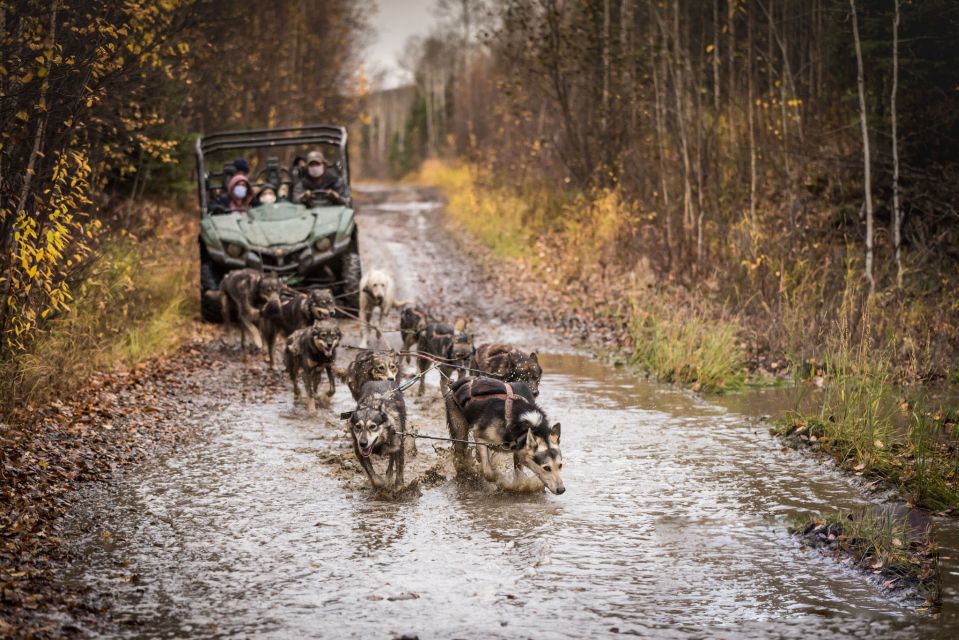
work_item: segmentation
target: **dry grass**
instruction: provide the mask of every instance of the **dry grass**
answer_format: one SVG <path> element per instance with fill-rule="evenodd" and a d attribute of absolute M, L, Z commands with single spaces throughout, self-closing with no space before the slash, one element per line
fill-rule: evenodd
<path fill-rule="evenodd" d="M 937 607 L 941 601 L 941 571 L 938 551 L 933 541 L 928 522 L 924 522 L 919 514 L 911 514 L 908 510 L 888 505 L 861 508 L 852 512 L 840 511 L 829 513 L 824 516 L 810 515 L 794 518 L 789 525 L 790 532 L 799 536 L 816 547 L 825 547 L 843 552 L 862 570 L 876 577 L 881 588 L 914 595 L 921 610 Z"/>
<path fill-rule="evenodd" d="M 126 232 L 117 232 L 103 239 L 96 256 L 82 280 L 74 288 L 70 310 L 50 320 L 28 351 L 0 365 L 2 396 L 9 407 L 29 405 L 64 396 L 85 383 L 95 373 L 119 366 L 132 367 L 149 358 L 171 352 L 189 334 L 193 317 L 196 313 L 196 262 L 186 226 L 168 210 L 161 210 L 168 218 L 157 221 L 143 237 L 138 238 Z"/>
<path fill-rule="evenodd" d="M 693 386 L 695 390 L 717 392 L 742 388 L 746 382 L 744 363 L 745 355 L 736 337 L 739 330 L 738 320 L 726 314 L 709 313 L 691 304 L 678 304 L 674 301 L 664 302 L 658 295 L 634 297 L 630 324 L 636 362 L 660 380 Z"/>
<path fill-rule="evenodd" d="M 746 380 L 743 367 L 745 356 L 737 338 L 740 328 L 738 320 L 713 305 L 697 304 L 648 289 L 651 279 L 647 260 L 629 264 L 630 249 L 622 231 L 633 228 L 639 219 L 655 217 L 623 197 L 617 189 L 606 189 L 573 197 L 538 187 L 523 187 L 521 197 L 516 189 L 486 186 L 482 172 L 465 164 L 451 165 L 435 160 L 426 162 L 415 180 L 441 188 L 449 199 L 448 214 L 500 257 L 521 260 L 557 286 L 567 282 L 591 291 L 607 291 L 607 298 L 624 298 L 629 302 L 621 311 L 604 304 L 593 305 L 586 313 L 619 315 L 628 326 L 637 365 L 664 381 L 687 385 L 703 391 L 720 391 L 741 387 Z M 609 265 L 629 263 L 628 273 L 606 274 Z M 613 286 L 626 289 L 612 291 Z"/>

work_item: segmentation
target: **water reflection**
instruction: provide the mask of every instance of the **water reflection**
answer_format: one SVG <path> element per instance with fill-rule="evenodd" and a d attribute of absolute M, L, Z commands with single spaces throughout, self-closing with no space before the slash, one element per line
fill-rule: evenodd
<path fill-rule="evenodd" d="M 687 393 L 647 383 L 579 356 L 545 357 L 541 401 L 553 419 L 563 421 L 564 496 L 504 494 L 451 481 L 424 490 L 419 498 L 397 502 L 374 500 L 366 487 L 350 492 L 317 457 L 349 448 L 349 440 L 300 418 L 279 418 L 289 401 L 231 408 L 210 439 L 120 481 L 118 493 L 90 503 L 94 518 L 76 522 L 77 579 L 97 593 L 111 593 L 111 635 L 130 637 L 205 637 L 223 635 L 270 637 L 378 637 L 417 632 L 421 637 L 574 638 L 627 634 L 660 638 L 715 637 L 945 637 L 957 627 L 951 603 L 940 621 L 924 620 L 884 599 L 866 582 L 828 558 L 801 549 L 784 530 L 788 513 L 863 504 L 854 485 L 828 468 L 781 448 L 754 422 Z M 436 417 L 411 402 L 411 419 L 426 425 Z M 101 522 L 115 533 L 108 545 L 99 534 Z M 949 583 L 955 585 L 955 559 L 948 560 Z M 136 581 L 115 579 L 118 573 L 140 576 Z M 348 404 L 348 398 L 336 396 L 333 407 Z"/>

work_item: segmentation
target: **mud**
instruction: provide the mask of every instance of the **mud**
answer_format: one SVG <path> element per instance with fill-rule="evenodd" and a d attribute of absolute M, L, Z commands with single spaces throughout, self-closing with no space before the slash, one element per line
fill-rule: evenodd
<path fill-rule="evenodd" d="M 625 634 L 662 638 L 711 637 L 954 637 L 957 632 L 957 524 L 938 520 L 943 568 L 943 612 L 934 621 L 890 600 L 853 571 L 796 544 L 787 531 L 786 518 L 803 512 L 860 507 L 869 500 L 847 477 L 781 447 L 752 416 L 770 412 L 767 402 L 738 397 L 732 410 L 679 389 L 657 385 L 597 362 L 535 323 L 537 312 L 474 266 L 442 227 L 440 207 L 417 191 L 380 189 L 362 210 L 360 222 L 365 265 L 387 265 L 396 272 L 399 298 L 423 301 L 451 317 L 467 316 L 479 341 L 506 340 L 538 350 L 544 369 L 540 401 L 552 418 L 563 422 L 565 495 L 503 493 L 482 482 L 462 484 L 453 480 L 447 444 L 419 441 L 407 464 L 408 489 L 398 495 L 375 494 L 356 463 L 339 413 L 354 406 L 344 383 L 315 419 L 296 404 L 282 374 L 269 372 L 262 357 L 239 363 L 235 349 L 215 338 L 206 344 L 214 364 L 198 374 L 205 382 L 197 398 L 216 397 L 220 388 L 231 388 L 230 401 L 207 413 L 195 441 L 169 455 L 150 460 L 109 483 L 89 487 L 62 530 L 71 562 L 62 580 L 81 598 L 77 606 L 44 615 L 53 632 L 116 637 L 392 637 L 410 633 L 422 638 L 577 638 Z M 435 372 L 423 397 L 407 392 L 410 425 L 423 434 L 444 435 L 445 428 Z M 356 325 L 345 321 L 345 344 L 356 344 Z M 353 352 L 343 347 L 338 365 L 344 367 Z M 398 332 L 385 335 L 397 347 Z"/>

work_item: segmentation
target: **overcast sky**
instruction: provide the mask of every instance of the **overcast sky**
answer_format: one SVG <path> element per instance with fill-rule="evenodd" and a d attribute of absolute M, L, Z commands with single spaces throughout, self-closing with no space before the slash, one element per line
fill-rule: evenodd
<path fill-rule="evenodd" d="M 368 50 L 369 70 L 371 74 L 380 69 L 385 70 L 384 87 L 392 87 L 409 80 L 397 64 L 397 58 L 402 51 L 407 38 L 412 35 L 426 36 L 434 24 L 433 15 L 434 0 L 377 0 L 377 11 L 372 20 L 374 32 L 373 39 Z"/>

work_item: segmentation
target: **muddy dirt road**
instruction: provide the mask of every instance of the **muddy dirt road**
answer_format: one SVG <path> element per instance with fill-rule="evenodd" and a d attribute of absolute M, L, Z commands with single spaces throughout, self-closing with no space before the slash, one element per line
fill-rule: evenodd
<path fill-rule="evenodd" d="M 447 447 L 421 442 L 406 479 L 419 478 L 419 489 L 396 501 L 374 500 L 335 414 L 353 407 L 345 384 L 315 420 L 293 403 L 286 381 L 257 358 L 243 365 L 231 346 L 210 342 L 222 367 L 201 373 L 211 395 L 224 386 L 252 383 L 240 370 L 261 369 L 264 389 L 205 418 L 207 426 L 193 444 L 90 491 L 69 526 L 76 562 L 68 579 L 87 593 L 87 611 L 56 620 L 61 628 L 114 637 L 392 638 L 406 633 L 425 638 L 583 638 L 627 634 L 659 638 L 712 637 L 956 637 L 956 526 L 942 521 L 945 609 L 939 620 L 929 620 L 885 599 L 856 573 L 799 546 L 785 531 L 789 513 L 858 505 L 864 500 L 850 481 L 781 447 L 747 414 L 768 412 L 763 397 L 738 396 L 723 406 L 676 389 L 648 383 L 596 362 L 556 337 L 523 321 L 529 312 L 498 300 L 482 278 L 462 267 L 439 224 L 439 209 L 413 191 L 385 190 L 366 194 L 380 204 L 364 206 L 360 219 L 365 265 L 389 265 L 398 275 L 399 297 L 431 303 L 448 314 L 471 317 L 478 340 L 508 339 L 543 352 L 542 406 L 563 425 L 565 495 L 505 495 L 488 489 L 461 486 L 448 477 Z M 409 400 L 411 422 L 422 432 L 441 435 L 445 429 L 434 376 L 426 396 Z M 356 344 L 356 327 L 348 324 L 346 344 Z"/>

